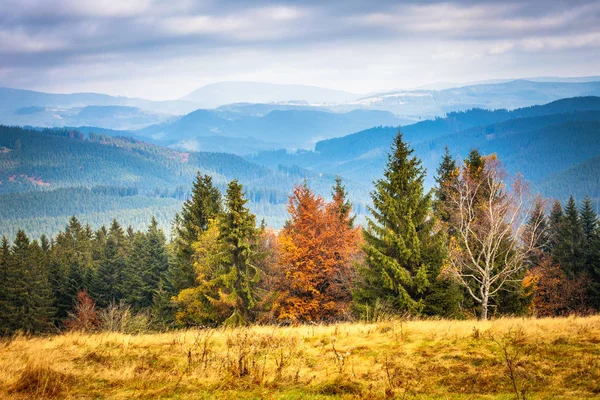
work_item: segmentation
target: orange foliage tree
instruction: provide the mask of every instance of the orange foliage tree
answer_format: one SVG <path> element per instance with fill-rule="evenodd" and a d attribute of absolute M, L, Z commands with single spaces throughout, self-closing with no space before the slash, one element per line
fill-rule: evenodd
<path fill-rule="evenodd" d="M 333 201 L 327 204 L 322 197 L 315 194 L 305 185 L 295 187 L 289 201 L 288 210 L 290 217 L 279 237 L 281 254 L 280 258 L 283 274 L 279 287 L 279 295 L 274 305 L 275 314 L 279 320 L 300 321 L 317 321 L 338 319 L 348 312 L 351 299 L 351 288 L 353 277 L 352 261 L 359 254 L 361 236 L 358 228 L 354 228 L 351 216 L 351 207 L 345 196 L 343 187 L 338 179 L 334 192 Z"/>
<path fill-rule="evenodd" d="M 585 314 L 589 312 L 586 292 L 588 276 L 582 275 L 573 278 L 566 276 L 561 266 L 553 263 L 549 257 L 543 259 L 540 264 L 530 269 L 527 273 L 523 281 L 524 288 L 533 294 L 533 299 L 529 310 L 538 317 L 563 316 L 573 314 Z"/>

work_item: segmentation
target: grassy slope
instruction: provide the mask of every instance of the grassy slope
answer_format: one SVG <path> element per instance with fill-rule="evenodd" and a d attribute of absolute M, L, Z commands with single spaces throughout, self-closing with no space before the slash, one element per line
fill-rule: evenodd
<path fill-rule="evenodd" d="M 600 316 L 583 318 L 553 319 L 501 319 L 489 322 L 471 321 L 396 321 L 373 324 L 343 324 L 326 326 L 270 327 L 230 330 L 193 330 L 159 334 L 130 335 L 117 333 L 87 334 L 74 333 L 45 338 L 16 338 L 0 346 L 0 398 L 39 398 L 45 392 L 60 398 L 165 398 L 180 399 L 225 398 L 274 398 L 297 399 L 338 398 L 412 398 L 511 399 L 515 397 L 504 353 L 513 361 L 517 389 L 530 398 L 598 398 L 600 394 Z M 240 378 L 240 368 L 248 374 Z"/>

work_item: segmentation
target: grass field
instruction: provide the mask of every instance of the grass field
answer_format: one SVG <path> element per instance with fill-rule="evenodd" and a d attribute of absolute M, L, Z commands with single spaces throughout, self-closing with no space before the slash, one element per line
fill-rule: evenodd
<path fill-rule="evenodd" d="M 525 399 L 600 398 L 600 316 L 553 319 L 499 319 L 492 321 L 392 321 L 373 324 L 351 323 L 324 326 L 274 327 L 262 326 L 240 329 L 191 330 L 157 334 L 128 335 L 117 333 L 82 334 L 71 333 L 45 338 L 16 337 L 0 343 L 0 398 L 30 399 L 37 398 L 149 399 L 156 398 L 183 399 L 304 399 L 345 398 L 376 399 L 388 398 L 409 399 Z"/>

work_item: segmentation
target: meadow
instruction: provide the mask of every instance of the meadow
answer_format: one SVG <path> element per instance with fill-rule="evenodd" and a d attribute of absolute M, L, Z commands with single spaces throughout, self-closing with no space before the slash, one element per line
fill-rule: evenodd
<path fill-rule="evenodd" d="M 62 398 L 71 399 L 238 399 L 386 399 L 545 399 L 600 398 L 600 316 L 560 318 L 502 318 L 489 321 L 411 320 L 393 320 L 376 323 L 348 323 L 283 327 L 257 326 L 246 328 L 195 329 L 162 333 L 127 334 L 114 332 L 86 333 L 74 332 L 44 337 L 15 336 L 0 342 L 0 398 L 15 399 Z"/>

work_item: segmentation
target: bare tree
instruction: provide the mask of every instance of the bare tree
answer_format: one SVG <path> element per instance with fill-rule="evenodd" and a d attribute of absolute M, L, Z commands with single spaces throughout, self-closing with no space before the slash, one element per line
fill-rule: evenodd
<path fill-rule="evenodd" d="M 507 190 L 507 176 L 495 155 L 482 158 L 483 164 L 475 172 L 466 164 L 462 169 L 455 186 L 451 191 L 449 202 L 452 210 L 451 223 L 455 231 L 450 242 L 449 260 L 447 270 L 458 282 L 464 286 L 475 301 L 481 305 L 481 319 L 487 319 L 490 299 L 501 290 L 506 283 L 515 279 L 517 274 L 524 266 L 524 260 L 537 247 L 539 231 L 539 221 L 527 224 L 533 204 L 526 198 L 527 188 L 519 174 L 513 179 L 511 189 Z"/>

